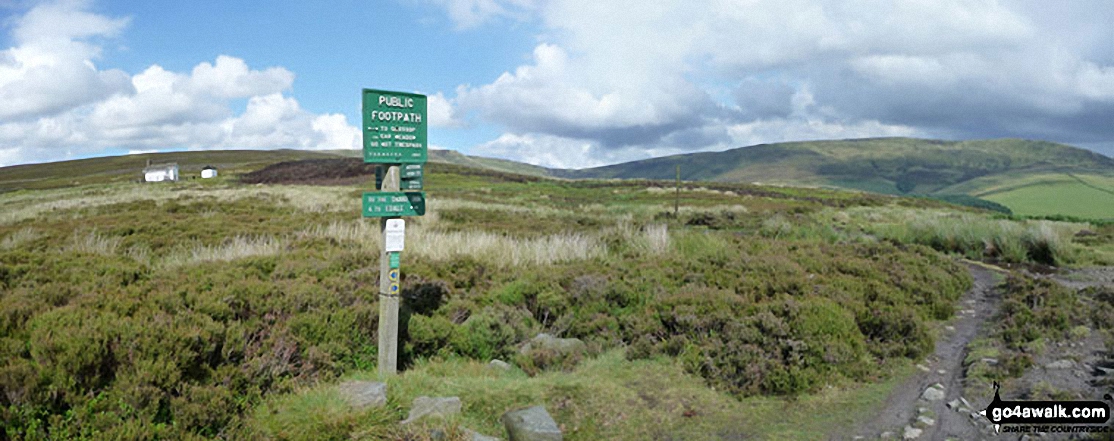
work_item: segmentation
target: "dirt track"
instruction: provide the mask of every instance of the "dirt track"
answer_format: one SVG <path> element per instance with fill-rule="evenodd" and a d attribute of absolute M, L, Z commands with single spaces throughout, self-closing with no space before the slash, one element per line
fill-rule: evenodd
<path fill-rule="evenodd" d="M 924 427 L 917 439 L 924 440 L 967 439 L 981 439 L 993 433 L 987 431 L 987 421 L 974 419 L 966 412 L 958 412 L 948 408 L 947 403 L 960 399 L 963 377 L 963 363 L 968 343 L 982 334 L 985 323 L 997 310 L 1000 297 L 995 291 L 996 282 L 993 271 L 976 265 L 967 265 L 974 279 L 974 286 L 960 299 L 956 318 L 947 324 L 938 337 L 934 353 L 918 366 L 918 372 L 892 391 L 881 411 L 874 419 L 863 424 L 857 435 L 865 439 L 877 439 L 888 432 L 890 439 L 902 439 L 906 426 L 915 427 L 918 417 L 924 416 L 933 420 L 933 424 Z M 921 398 L 926 389 L 936 384 L 943 385 L 944 398 L 932 401 Z M 992 397 L 965 397 L 974 409 L 984 408 Z"/>
<path fill-rule="evenodd" d="M 988 322 L 998 310 L 1001 296 L 997 291 L 995 271 L 969 263 L 968 268 L 974 279 L 974 285 L 959 301 L 957 317 L 946 325 L 938 337 L 934 353 L 918 366 L 917 373 L 892 390 L 879 414 L 860 425 L 852 439 L 902 439 L 910 428 L 918 440 L 1019 439 L 1017 434 L 995 434 L 986 418 L 971 414 L 988 406 L 992 396 L 962 396 L 964 381 L 964 362 L 969 342 L 987 333 Z M 1071 399 L 1097 399 L 1104 391 L 1100 384 L 1108 381 L 1109 373 L 1099 367 L 1114 366 L 1110 361 L 1100 333 L 1093 332 L 1087 337 L 1052 344 L 1036 358 L 1034 366 L 1012 384 L 1009 398 L 1026 399 L 1040 383 L 1072 395 Z M 1096 286 L 1111 286 L 1114 281 L 1114 267 L 1103 267 L 1070 271 L 1066 273 L 1047 276 L 1072 289 Z M 944 398 L 927 401 L 924 391 L 935 385 L 942 386 Z M 1043 434 L 1042 439 L 1076 439 L 1064 434 Z M 932 424 L 917 420 L 921 417 L 931 419 Z"/>

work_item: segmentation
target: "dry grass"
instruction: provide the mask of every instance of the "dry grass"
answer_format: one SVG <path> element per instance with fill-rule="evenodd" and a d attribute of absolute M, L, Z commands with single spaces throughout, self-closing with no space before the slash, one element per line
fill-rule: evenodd
<path fill-rule="evenodd" d="M 479 231 L 455 232 L 446 232 L 407 222 L 406 254 L 434 261 L 447 261 L 460 256 L 468 256 L 500 268 L 528 265 L 541 265 L 599 257 L 606 254 L 606 248 L 597 237 L 577 234 L 562 234 L 533 238 L 519 238 Z M 340 242 L 375 250 L 379 250 L 381 241 L 378 223 L 373 221 L 357 221 L 353 222 L 335 222 L 306 229 L 297 234 L 305 236 L 331 238 Z"/>
<path fill-rule="evenodd" d="M 202 262 L 228 261 L 250 257 L 276 255 L 286 247 L 286 240 L 267 236 L 253 237 L 237 236 L 218 246 L 209 246 L 201 245 L 171 254 L 161 261 L 162 267 L 175 267 Z"/>
<path fill-rule="evenodd" d="M 94 231 L 85 234 L 75 233 L 63 248 L 63 252 L 68 253 L 81 253 L 105 255 L 114 255 L 123 238 L 102 236 Z"/>
<path fill-rule="evenodd" d="M 0 250 L 10 250 L 42 237 L 42 234 L 30 227 L 25 227 L 10 234 L 1 241 L 0 242 Z"/>
<path fill-rule="evenodd" d="M 413 241 L 408 240 L 408 244 L 413 244 L 408 250 L 422 257 L 437 261 L 447 261 L 458 256 L 470 256 L 498 267 L 507 267 L 529 265 L 541 265 L 600 257 L 606 254 L 606 249 L 597 238 L 578 234 L 562 234 L 530 239 L 516 238 L 478 231 L 462 232 L 441 232 L 416 229 L 411 236 Z"/>
<path fill-rule="evenodd" d="M 667 224 L 657 224 L 645 227 L 643 233 L 647 246 L 647 251 L 651 254 L 658 255 L 663 254 L 670 250 L 671 243 Z"/>

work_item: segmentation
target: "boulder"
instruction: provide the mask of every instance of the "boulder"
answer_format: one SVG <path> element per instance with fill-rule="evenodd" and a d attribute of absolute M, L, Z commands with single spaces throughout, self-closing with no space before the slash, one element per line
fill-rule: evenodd
<path fill-rule="evenodd" d="M 937 383 L 930 387 L 926 388 L 921 397 L 928 401 L 938 401 L 944 399 L 946 395 L 945 391 L 943 386 Z"/>
<path fill-rule="evenodd" d="M 366 381 L 350 381 L 339 384 L 338 388 L 342 396 L 353 406 L 358 408 L 373 407 L 378 407 L 386 404 L 387 396 L 387 387 L 386 383 Z"/>
<path fill-rule="evenodd" d="M 566 354 L 576 352 L 582 352 L 587 348 L 584 342 L 575 338 L 557 338 L 549 334 L 544 333 L 540 333 L 521 347 L 519 351 L 520 354 L 526 355 L 533 351 L 540 350 L 550 351 L 561 354 Z"/>
<path fill-rule="evenodd" d="M 495 369 L 503 371 L 507 371 L 511 369 L 511 365 L 508 363 L 498 359 L 492 359 L 488 365 L 489 368 Z"/>
<path fill-rule="evenodd" d="M 542 405 L 509 412 L 503 415 L 501 419 L 507 431 L 510 441 L 561 441 L 563 436 L 558 426 Z"/>
<path fill-rule="evenodd" d="M 445 418 L 454 415 L 460 414 L 462 408 L 462 404 L 459 397 L 433 397 L 419 396 L 413 400 L 412 406 L 407 419 L 402 421 L 402 424 L 408 424 L 424 418 L 431 417 Z"/>

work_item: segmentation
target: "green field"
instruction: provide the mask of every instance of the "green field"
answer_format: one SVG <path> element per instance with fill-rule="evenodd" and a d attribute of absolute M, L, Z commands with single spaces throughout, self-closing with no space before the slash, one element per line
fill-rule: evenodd
<path fill-rule="evenodd" d="M 932 349 L 936 329 L 955 312 L 955 301 L 972 283 L 956 257 L 1063 266 L 1114 263 L 1114 225 L 1002 219 L 986 212 L 933 201 L 845 191 L 721 183 L 686 183 L 678 196 L 668 181 L 553 180 L 444 163 L 427 165 L 428 214 L 408 220 L 402 267 L 403 322 L 400 375 L 389 380 L 393 391 L 387 408 L 360 412 L 340 405 L 333 386 L 345 378 L 374 378 L 376 369 L 378 223 L 359 218 L 360 194 L 371 186 L 372 175 L 355 176 L 351 184 L 310 185 L 309 170 L 352 170 L 358 159 L 318 160 L 269 168 L 286 183 L 244 184 L 239 173 L 259 169 L 273 159 L 226 153 L 240 162 L 216 179 L 147 184 L 133 182 L 117 157 L 19 168 L 45 188 L 0 192 L 0 420 L 11 439 L 191 438 L 196 439 L 351 438 L 424 439 L 424 428 L 398 426 L 416 395 L 459 394 L 466 409 L 447 429 L 464 426 L 499 436 L 499 415 L 526 404 L 544 404 L 565 429 L 566 439 L 722 438 L 818 439 L 847 429 L 863 416 L 878 411 L 888 388 Z M 519 345 L 541 332 L 584 340 L 585 353 L 520 355 Z M 182 165 L 217 162 L 209 151 L 179 156 Z M 494 374 L 483 366 L 494 357 L 516 366 L 506 374 Z M 1076 233 L 1086 228 L 1097 233 L 1082 243 Z M 0 183 L 17 180 L 0 169 Z"/>
<path fill-rule="evenodd" d="M 1114 177 L 1098 175 L 1060 175 L 1040 175 L 1029 179 L 1006 183 L 979 194 L 979 197 L 1006 205 L 1019 215 L 1040 216 L 1063 215 L 1095 219 L 1114 219 Z"/>

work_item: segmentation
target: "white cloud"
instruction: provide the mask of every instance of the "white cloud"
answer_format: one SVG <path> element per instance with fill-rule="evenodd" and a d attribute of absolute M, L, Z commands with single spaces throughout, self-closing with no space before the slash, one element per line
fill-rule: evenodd
<path fill-rule="evenodd" d="M 442 128 L 458 128 L 464 126 L 463 122 L 457 115 L 452 102 L 444 97 L 443 93 L 440 92 L 427 96 L 427 110 L 430 126 Z"/>
<path fill-rule="evenodd" d="M 348 124 L 343 114 L 314 114 L 301 108 L 295 98 L 283 95 L 292 88 L 294 74 L 281 66 L 253 70 L 244 60 L 223 54 L 212 61 L 201 61 L 190 72 L 173 72 L 155 64 L 133 76 L 119 70 L 101 70 L 92 62 L 100 56 L 101 48 L 89 40 L 117 37 L 129 21 L 87 13 L 88 1 L 61 0 L 36 6 L 15 21 L 12 36 L 17 45 L 0 53 L 0 165 L 51 160 L 121 148 L 139 152 L 166 149 L 259 148 L 346 149 L 359 148 L 359 130 Z M 233 101 L 247 99 L 246 109 L 238 115 L 232 110 Z"/>
<path fill-rule="evenodd" d="M 217 58 L 215 65 L 204 61 L 193 69 L 190 81 L 190 87 L 194 93 L 208 93 L 220 98 L 239 98 L 264 95 L 280 92 L 290 88 L 294 80 L 294 74 L 281 67 L 274 67 L 261 71 L 250 70 L 244 60 L 222 55 Z"/>
<path fill-rule="evenodd" d="M 599 158 L 594 158 L 593 154 L 601 150 L 598 145 L 587 141 L 570 139 L 547 135 L 537 135 L 533 134 L 521 135 L 506 133 L 496 139 L 475 147 L 469 152 L 481 156 L 505 158 L 525 163 L 555 168 L 575 168 L 595 166 L 607 163 Z"/>
<path fill-rule="evenodd" d="M 85 2 L 71 1 L 40 5 L 15 21 L 12 33 L 13 39 L 18 45 L 0 52 L 0 118 L 7 120 L 30 118 L 54 114 L 116 94 L 128 92 L 130 88 L 127 74 L 118 70 L 99 71 L 92 62 L 100 56 L 100 48 L 80 40 L 94 36 L 113 37 L 127 25 L 127 19 L 110 19 L 78 10 Z"/>
<path fill-rule="evenodd" d="M 462 114 L 475 114 L 515 135 L 484 147 L 488 151 L 511 143 L 567 148 L 572 155 L 584 143 L 602 150 L 626 151 L 637 146 L 646 151 L 697 151 L 784 140 L 905 135 L 945 137 L 988 137 L 1015 136 L 1083 143 L 1114 141 L 1114 51 L 1110 47 L 1109 4 L 1101 2 L 1079 2 L 919 0 L 895 2 L 803 0 L 714 0 L 697 5 L 682 0 L 592 2 L 552 0 L 516 9 L 519 14 L 534 14 L 543 26 L 531 60 L 482 85 L 459 87 L 455 101 Z M 501 15 L 501 2 L 465 3 L 445 6 L 460 27 L 476 26 Z M 568 164 L 564 154 L 539 154 L 529 156 Z M 472 5 L 473 17 L 452 10 L 464 4 Z M 576 142 L 551 142 L 550 137 Z"/>

